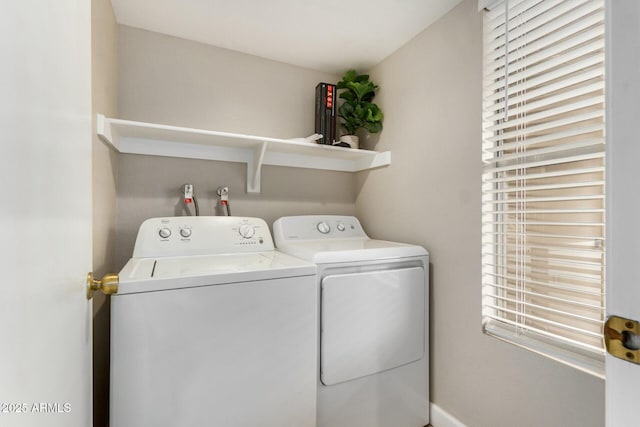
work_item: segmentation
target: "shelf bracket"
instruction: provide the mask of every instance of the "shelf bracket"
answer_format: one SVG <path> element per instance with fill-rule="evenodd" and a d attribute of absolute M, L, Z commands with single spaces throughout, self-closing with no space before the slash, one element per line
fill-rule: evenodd
<path fill-rule="evenodd" d="M 114 139 L 114 135 L 112 133 L 110 124 L 105 116 L 101 114 L 97 114 L 96 123 L 96 132 L 102 141 L 106 143 L 111 147 L 117 151 L 120 152 L 119 141 L 116 139 Z"/>
<path fill-rule="evenodd" d="M 253 155 L 250 161 L 247 165 L 247 193 L 260 194 L 261 176 L 261 171 L 268 142 L 264 140 L 260 145 L 255 148 Z"/>

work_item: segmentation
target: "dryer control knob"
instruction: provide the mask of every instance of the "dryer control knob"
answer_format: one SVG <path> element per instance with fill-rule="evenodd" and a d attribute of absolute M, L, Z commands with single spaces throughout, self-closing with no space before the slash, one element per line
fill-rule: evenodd
<path fill-rule="evenodd" d="M 346 229 L 344 224 L 342 223 L 338 223 L 336 227 L 338 231 L 342 232 Z"/>
<path fill-rule="evenodd" d="M 180 229 L 180 235 L 184 238 L 188 238 L 191 236 L 192 232 L 193 231 L 189 228 L 185 227 Z"/>
<path fill-rule="evenodd" d="M 161 238 L 165 238 L 165 239 L 171 236 L 171 231 L 170 229 L 165 227 L 166 228 L 161 228 L 158 233 Z"/>
<path fill-rule="evenodd" d="M 328 224 L 324 221 L 317 224 L 317 229 L 320 233 L 325 234 L 326 234 L 330 232 L 330 228 Z"/>
<path fill-rule="evenodd" d="M 238 231 L 241 236 L 246 239 L 253 237 L 255 233 L 255 229 L 252 225 L 248 224 L 243 224 L 239 227 Z"/>

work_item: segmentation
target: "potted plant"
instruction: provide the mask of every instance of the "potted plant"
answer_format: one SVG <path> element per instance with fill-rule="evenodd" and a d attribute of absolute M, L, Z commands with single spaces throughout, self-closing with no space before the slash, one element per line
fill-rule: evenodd
<path fill-rule="evenodd" d="M 337 89 L 342 91 L 339 96 L 344 101 L 338 110 L 338 116 L 344 121 L 340 124 L 346 132 L 346 135 L 341 136 L 340 141 L 347 144 L 352 148 L 358 148 L 358 136 L 355 135 L 359 129 L 363 129 L 370 133 L 376 133 L 381 131 L 382 127 L 383 114 L 380 108 L 372 101 L 375 95 L 375 90 L 379 87 L 369 80 L 369 75 L 365 74 L 359 74 L 354 70 L 348 70 L 344 75 L 341 81 L 337 83 Z"/>

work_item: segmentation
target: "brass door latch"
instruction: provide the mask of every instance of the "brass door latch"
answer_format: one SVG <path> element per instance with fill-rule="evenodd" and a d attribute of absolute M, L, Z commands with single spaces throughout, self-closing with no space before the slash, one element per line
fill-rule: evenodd
<path fill-rule="evenodd" d="M 616 316 L 612 316 L 605 322 L 604 329 L 604 336 L 606 349 L 612 355 L 619 358 L 636 364 L 640 364 L 640 324 L 636 321 L 623 318 Z"/>
<path fill-rule="evenodd" d="M 118 274 L 107 274 L 103 276 L 101 280 L 97 280 L 93 279 L 93 273 L 89 272 L 87 275 L 86 285 L 87 283 L 87 291 L 86 295 L 88 300 L 92 299 L 94 292 L 98 290 L 102 291 L 106 295 L 111 295 L 117 293 L 118 289 L 119 282 L 119 278 Z"/>

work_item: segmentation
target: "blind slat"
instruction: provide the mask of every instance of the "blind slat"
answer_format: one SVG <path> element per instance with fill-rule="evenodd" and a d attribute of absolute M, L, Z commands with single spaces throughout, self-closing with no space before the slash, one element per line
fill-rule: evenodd
<path fill-rule="evenodd" d="M 604 252 L 601 248 L 585 248 L 572 246 L 552 245 L 546 245 L 531 243 L 527 243 L 527 245 L 517 245 L 509 242 L 501 244 L 509 249 L 521 248 L 524 247 L 532 249 L 547 250 L 558 254 L 562 253 L 568 256 L 577 256 L 575 257 L 584 256 L 582 257 L 590 256 L 593 258 L 600 258 Z"/>
<path fill-rule="evenodd" d="M 599 138 L 594 138 L 568 143 L 553 144 L 542 148 L 531 148 L 527 150 L 523 148 L 515 151 L 510 151 L 504 154 L 492 157 L 485 160 L 486 165 L 487 164 L 510 161 L 508 160 L 521 159 L 546 154 L 564 152 L 572 150 L 576 151 L 582 148 L 590 148 L 598 145 L 602 145 L 606 142 L 603 137 Z M 587 152 L 590 150 L 582 150 Z"/>
<path fill-rule="evenodd" d="M 587 181 L 585 182 L 572 182 L 560 184 L 532 185 L 515 186 L 490 190 L 485 190 L 485 194 L 491 194 L 508 193 L 525 191 L 526 192 L 546 190 L 570 189 L 599 186 L 604 185 L 604 181 Z M 527 210 L 528 213 L 535 213 L 534 210 Z M 522 181 L 526 181 L 526 179 L 521 179 Z M 536 213 L 542 213 L 540 212 L 535 212 Z"/>
<path fill-rule="evenodd" d="M 495 8 L 485 14 L 486 18 L 485 23 L 484 33 L 487 34 L 490 28 L 498 27 L 504 24 L 505 18 L 505 1 L 496 2 Z M 511 13 L 520 13 L 524 10 L 529 9 L 539 3 L 539 0 L 508 0 L 508 5 Z M 559 0 L 549 0 L 556 2 Z"/>
<path fill-rule="evenodd" d="M 599 119 L 603 117 L 604 113 L 602 109 L 597 109 L 599 110 L 590 111 L 569 116 L 551 121 L 538 124 L 534 124 L 512 131 L 497 134 L 496 136 L 486 138 L 486 141 L 492 142 L 496 142 L 517 137 L 523 137 L 527 135 L 560 127 L 574 124 L 588 120 Z"/>
<path fill-rule="evenodd" d="M 593 302 L 586 302 L 573 299 L 561 298 L 556 296 L 534 292 L 534 291 L 523 289 L 518 292 L 520 292 L 538 299 L 545 299 L 557 303 L 588 309 L 600 312 L 605 308 L 595 302 L 599 300 L 597 296 L 592 297 Z M 488 286 L 503 291 L 513 291 L 513 288 L 509 288 L 495 283 L 483 282 L 483 286 Z M 487 296 L 485 293 L 483 296 Z"/>
<path fill-rule="evenodd" d="M 509 33 L 514 39 L 538 27 L 547 20 L 552 20 L 569 11 L 585 3 L 585 0 L 571 0 L 559 1 L 556 0 L 552 1 L 541 1 L 534 5 L 527 4 L 521 5 L 516 10 L 509 4 L 512 10 L 507 28 L 514 28 Z M 495 42 L 487 44 L 487 48 L 493 50 L 504 44 L 505 29 L 505 25 L 500 25 L 487 32 L 487 37 Z M 504 15 L 501 22 L 504 23 Z"/>
<path fill-rule="evenodd" d="M 498 303 L 498 304 L 492 304 L 488 303 L 487 307 L 497 310 L 503 310 L 504 306 L 498 305 L 501 303 L 517 305 L 525 307 L 527 309 L 546 312 L 557 316 L 568 317 L 575 320 L 593 324 L 596 328 L 600 326 L 605 322 L 601 319 L 598 319 L 578 314 L 555 309 L 531 303 L 525 300 L 521 300 L 494 295 L 487 297 L 494 300 Z M 595 332 L 586 330 L 593 336 L 600 337 L 600 331 Z"/>
<path fill-rule="evenodd" d="M 534 279 L 529 279 L 527 284 L 542 286 L 547 288 L 552 289 L 571 292 L 582 297 L 587 296 L 597 297 L 602 296 L 602 293 L 595 291 L 591 289 L 584 289 L 578 288 L 574 286 L 570 287 L 565 285 L 561 283 L 550 282 L 546 282 L 538 281 Z M 496 273 L 492 273 L 488 272 L 486 275 L 494 277 L 500 279 L 506 279 L 515 281 L 517 278 L 513 277 L 515 276 L 504 275 Z M 593 298 L 592 302 L 598 300 L 598 298 Z"/>
<path fill-rule="evenodd" d="M 601 222 L 571 222 L 549 221 L 529 221 L 523 220 L 521 221 L 496 221 L 486 222 L 486 224 L 499 225 L 521 225 L 542 226 L 540 225 L 549 226 L 558 226 L 569 227 L 573 226 L 582 227 L 603 227 L 605 224 Z"/>
<path fill-rule="evenodd" d="M 586 300 L 597 304 L 602 296 L 600 292 L 592 288 L 586 287 L 582 289 L 578 289 L 576 285 L 570 286 L 562 282 L 556 282 L 539 280 L 532 278 L 526 278 L 526 285 L 532 289 L 536 289 L 539 291 L 543 289 L 548 290 L 552 290 L 556 292 L 565 292 L 568 294 L 573 294 L 572 296 L 566 298 L 575 298 L 575 300 Z M 522 283 L 520 278 L 507 274 L 493 273 L 489 272 L 484 275 L 493 277 L 497 279 L 501 279 L 505 280 L 509 279 L 514 281 L 514 283 Z M 508 285 L 512 290 L 516 290 L 515 284 Z"/>
<path fill-rule="evenodd" d="M 526 256 L 526 262 L 530 264 L 534 264 L 538 262 L 546 262 L 550 265 L 559 266 L 564 266 L 571 269 L 582 269 L 592 271 L 602 271 L 602 265 L 598 262 L 593 262 L 577 261 L 573 259 L 546 257 Z M 517 260 L 520 258 L 515 255 L 505 255 L 492 252 L 483 252 L 481 256 L 501 257 L 508 260 Z M 486 263 L 486 265 L 491 265 L 500 267 L 501 265 Z"/>
<path fill-rule="evenodd" d="M 508 77 L 514 81 L 520 82 L 516 90 L 509 90 L 510 94 L 518 94 L 537 87 L 541 85 L 570 75 L 604 63 L 605 57 L 603 53 L 597 53 L 583 58 L 578 61 L 569 62 L 565 67 L 557 68 L 564 63 L 556 57 L 557 62 L 553 68 L 549 71 L 541 74 L 539 69 L 531 70 L 527 69 L 520 71 Z M 498 101 L 505 98 L 504 86 L 504 81 L 500 81 L 491 84 L 484 89 L 487 91 L 500 91 L 486 94 L 484 99 Z"/>
<path fill-rule="evenodd" d="M 591 241 L 604 240 L 604 236 L 580 235 L 555 234 L 551 233 L 533 233 L 529 232 L 531 233 L 527 233 L 527 236 L 533 238 L 533 239 L 540 238 L 544 239 L 555 238 L 566 240 L 569 239 L 573 239 L 577 240 L 586 239 Z M 507 236 L 511 235 L 510 233 L 498 232 L 491 231 L 493 232 L 482 233 L 487 234 L 502 235 Z"/>
<path fill-rule="evenodd" d="M 519 257 L 515 255 L 510 257 L 495 257 L 503 264 L 489 263 L 483 263 L 482 267 L 488 267 L 503 268 L 510 272 L 517 270 L 519 275 L 523 275 L 528 273 L 560 278 L 594 282 L 602 280 L 602 274 L 596 274 L 593 272 L 601 272 L 601 270 L 593 268 L 585 268 L 576 265 L 571 267 L 562 265 L 556 262 L 549 262 L 545 265 L 538 260 L 529 262 L 522 264 L 518 258 L 518 262 L 512 262 Z M 526 277 L 525 277 L 520 281 L 526 283 Z M 546 269 L 546 272 L 541 272 L 542 268 Z"/>
<path fill-rule="evenodd" d="M 599 194 L 596 195 L 572 196 L 563 196 L 543 197 L 527 198 L 527 202 L 563 202 L 576 201 L 599 200 L 603 200 L 605 195 Z M 498 200 L 492 199 L 482 203 L 488 203 L 494 205 L 511 204 L 516 202 L 512 200 L 508 201 L 502 200 Z"/>
<path fill-rule="evenodd" d="M 521 16 L 527 11 L 530 11 L 526 17 L 536 16 L 561 3 L 567 0 L 549 0 L 545 1 L 535 0 L 509 0 L 508 4 L 509 8 L 509 25 L 512 26 L 517 23 L 516 19 Z M 505 4 L 503 0 L 494 10 L 486 14 L 487 18 L 485 29 L 485 34 L 490 35 L 495 28 L 503 27 L 505 19 Z M 571 0 L 575 7 L 575 3 L 583 3 L 589 0 Z"/>
<path fill-rule="evenodd" d="M 490 173 L 510 171 L 521 169 L 534 168 L 576 162 L 587 160 L 592 160 L 602 158 L 604 157 L 604 152 L 596 152 L 594 153 L 578 155 L 567 157 L 563 159 L 553 158 L 551 159 L 533 162 L 529 162 L 525 164 L 514 164 L 506 166 L 491 166 L 491 164 L 485 165 L 483 172 L 486 173 Z"/>
<path fill-rule="evenodd" d="M 509 114 L 509 120 L 534 120 L 533 116 L 530 112 L 544 108 L 572 98 L 583 97 L 590 94 L 592 100 L 595 100 L 600 92 L 604 91 L 604 81 L 598 81 L 597 82 L 582 86 L 547 97 L 541 98 L 537 101 L 528 103 L 524 102 L 516 104 L 510 103 Z M 487 118 L 488 121 L 504 123 L 504 112 L 499 112 Z M 561 111 L 560 114 L 568 110 L 546 109 L 546 116 L 540 116 L 540 118 L 548 117 L 557 113 L 553 111 Z M 493 131 L 505 128 L 495 124 L 493 126 L 486 129 Z"/>
<path fill-rule="evenodd" d="M 502 82 L 505 77 L 505 73 L 509 73 L 509 78 L 513 81 L 522 80 L 521 76 L 525 76 L 524 72 L 528 71 L 530 76 L 539 74 L 563 64 L 558 57 L 564 59 L 566 63 L 586 56 L 601 53 L 605 46 L 602 29 L 598 27 L 573 35 L 573 36 L 532 55 L 520 58 L 516 64 L 505 67 L 504 58 L 485 63 L 486 70 L 483 86 L 491 85 L 497 82 Z M 504 86 L 503 82 L 502 85 L 495 85 L 490 89 L 498 89 Z"/>
<path fill-rule="evenodd" d="M 530 331 L 553 338 L 559 341 L 569 344 L 574 345 L 583 349 L 591 351 L 598 355 L 602 355 L 603 354 L 602 350 L 598 347 L 586 343 L 581 341 L 557 334 L 552 333 L 529 325 L 517 323 L 508 319 L 503 318 L 499 318 L 493 315 L 488 314 L 486 316 L 494 320 L 509 324 L 518 328 Z"/>
<path fill-rule="evenodd" d="M 539 280 L 537 278 L 549 280 L 564 279 L 569 281 L 573 281 L 598 284 L 603 279 L 601 274 L 582 273 L 574 271 L 570 271 L 550 266 L 542 267 L 519 262 L 517 263 L 505 263 L 500 266 L 508 271 L 517 270 L 522 277 L 516 278 L 516 282 L 522 282 L 526 283 L 529 280 Z M 498 265 L 491 263 L 483 263 L 483 266 L 490 267 L 498 267 Z M 536 278 L 532 276 L 537 275 Z"/>
<path fill-rule="evenodd" d="M 604 172 L 604 166 L 596 166 L 598 167 L 578 168 L 567 170 L 554 171 L 538 173 L 533 173 L 514 176 L 510 176 L 484 179 L 483 182 L 488 183 L 501 183 L 524 179 L 529 181 L 541 179 L 570 176 L 573 175 L 596 174 L 600 174 Z"/>
<path fill-rule="evenodd" d="M 562 90 L 566 91 L 566 88 L 583 84 L 592 80 L 596 80 L 598 84 L 604 87 L 604 83 L 601 79 L 601 70 L 597 69 L 589 69 L 579 72 L 563 76 L 557 79 L 552 83 L 546 84 L 530 90 L 513 94 L 510 94 L 507 104 L 511 110 L 514 105 L 526 103 L 535 98 L 540 98 L 548 94 Z M 494 92 L 486 98 L 483 99 L 483 103 L 487 105 L 487 109 L 493 105 L 496 101 L 500 100 L 503 108 L 504 106 L 504 92 Z M 494 121 L 498 113 L 488 118 L 485 113 L 484 120 Z M 602 45 L 605 43 L 600 41 Z M 501 119 L 504 115 L 502 113 Z"/>
<path fill-rule="evenodd" d="M 563 323 L 552 320 L 529 314 L 524 314 L 519 310 L 513 310 L 505 307 L 501 307 L 490 304 L 486 304 L 487 307 L 495 309 L 499 311 L 503 311 L 512 314 L 517 314 L 524 319 L 518 322 L 519 324 L 524 326 L 527 324 L 526 320 L 531 320 L 542 323 L 555 326 L 556 327 L 572 331 L 572 332 L 596 338 L 600 338 L 602 333 L 587 330 L 576 327 L 571 325 L 567 323 Z"/>
<path fill-rule="evenodd" d="M 501 144 L 497 145 L 495 143 L 487 144 L 483 148 L 483 152 L 490 153 L 494 153 L 498 151 L 511 150 L 518 148 L 523 148 L 552 141 L 561 141 L 567 138 L 577 137 L 582 135 L 595 133 L 604 131 L 604 127 L 602 123 L 592 123 L 560 131 L 554 133 L 512 142 L 497 141 Z"/>
<path fill-rule="evenodd" d="M 604 213 L 604 208 L 596 209 L 531 209 L 527 208 L 526 213 L 529 214 L 542 214 L 565 215 L 563 214 L 571 215 L 576 214 L 597 213 Z M 517 213 L 521 213 L 521 211 L 517 211 L 507 209 L 503 210 L 499 210 L 483 211 L 484 214 L 501 215 L 512 215 Z"/>
<path fill-rule="evenodd" d="M 492 131 L 498 131 L 519 126 L 526 123 L 530 123 L 555 116 L 563 116 L 574 111 L 581 110 L 590 107 L 601 105 L 604 101 L 604 96 L 600 95 L 596 95 L 585 99 L 581 99 L 575 102 L 562 105 L 557 107 L 544 110 L 533 113 L 534 109 L 525 109 L 519 113 L 515 111 L 510 111 L 512 118 L 496 125 L 490 126 L 485 130 Z M 565 95 L 557 98 L 559 99 L 569 99 L 573 97 Z M 559 102 L 554 100 L 554 103 Z"/>
<path fill-rule="evenodd" d="M 542 250 L 552 252 L 557 256 L 564 252 L 567 254 L 563 256 L 572 256 L 577 258 L 581 257 L 586 258 L 592 258 L 596 259 L 602 257 L 603 251 L 601 247 L 595 245 L 587 246 L 589 245 L 577 246 L 558 246 L 549 244 L 534 242 L 530 242 L 526 245 L 518 245 L 510 241 L 501 244 L 506 245 L 510 248 L 523 249 L 531 248 L 529 249 Z M 510 236 L 513 236 L 513 233 L 506 233 Z M 482 246 L 491 246 L 489 243 Z"/>
<path fill-rule="evenodd" d="M 547 245 L 529 244 L 525 246 L 510 243 L 502 244 L 502 245 L 508 248 L 519 249 L 525 249 L 529 248 L 532 249 L 547 250 L 552 251 L 556 253 L 564 253 L 568 256 L 585 257 L 590 256 L 595 259 L 596 258 L 600 258 L 604 252 L 602 249 L 593 249 L 570 247 Z M 486 245 L 490 245 L 488 242 Z"/>
<path fill-rule="evenodd" d="M 551 23 L 547 23 L 531 32 L 524 37 L 518 37 L 519 33 L 525 32 L 527 27 L 530 28 L 540 22 L 544 17 L 540 17 L 539 21 L 533 21 L 528 25 L 509 32 L 508 51 L 507 59 L 509 63 L 506 67 L 510 67 L 516 62 L 534 52 L 542 52 L 546 49 L 552 48 L 563 40 L 572 38 L 576 35 L 589 34 L 589 38 L 581 38 L 582 41 L 575 42 L 574 46 L 592 38 L 600 36 L 605 32 L 602 27 L 604 16 L 604 10 L 595 13 L 591 13 L 600 9 L 596 3 L 588 2 L 581 7 L 573 10 Z M 502 59 L 501 64 L 505 64 L 504 57 L 505 37 L 498 37 L 488 46 L 494 54 L 489 53 L 489 58 L 485 58 L 487 63 L 497 62 Z M 595 31 L 590 28 L 595 26 Z"/>
<path fill-rule="evenodd" d="M 576 248 L 556 247 L 549 245 L 538 245 L 532 244 L 526 245 L 509 244 L 505 245 L 511 250 L 528 250 L 526 249 L 541 251 L 548 251 L 552 257 L 561 257 L 579 259 L 590 259 L 594 261 L 601 261 L 603 252 L 601 249 Z M 482 254 L 496 253 L 495 257 L 505 256 L 506 252 L 492 252 L 489 250 L 483 250 Z M 484 247 L 489 247 L 492 245 L 484 245 Z"/>

